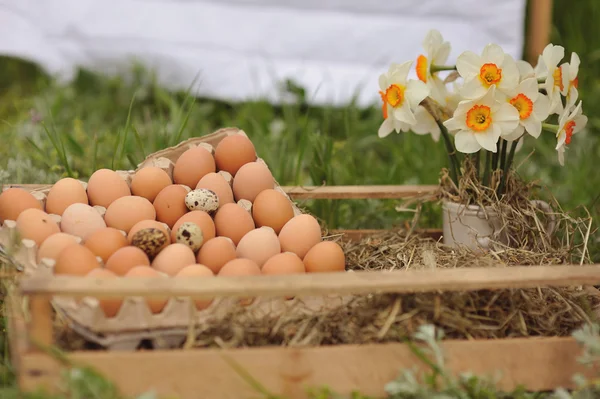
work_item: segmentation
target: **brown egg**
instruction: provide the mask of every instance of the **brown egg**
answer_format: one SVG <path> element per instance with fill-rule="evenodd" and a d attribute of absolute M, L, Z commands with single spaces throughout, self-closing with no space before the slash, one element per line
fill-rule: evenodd
<path fill-rule="evenodd" d="M 259 193 L 265 190 L 274 188 L 275 181 L 269 169 L 265 164 L 257 162 L 251 162 L 242 166 L 238 171 L 233 180 L 233 192 L 236 200 L 245 199 L 253 202 Z"/>
<path fill-rule="evenodd" d="M 254 201 L 252 208 L 252 214 L 257 227 L 267 226 L 273 228 L 276 234 L 278 234 L 287 222 L 294 217 L 294 213 L 291 201 L 283 194 L 273 189 L 267 189 L 258 194 Z"/>
<path fill-rule="evenodd" d="M 102 299 L 98 299 L 100 307 L 107 318 L 111 318 L 116 316 L 122 305 L 123 300 L 118 298 L 104 298 Z M 118 276 L 109 270 L 102 268 L 95 268 L 90 271 L 85 277 L 98 278 L 117 278 Z"/>
<path fill-rule="evenodd" d="M 240 241 L 236 248 L 237 257 L 241 258 L 252 259 L 260 268 L 270 258 L 281 252 L 281 248 L 279 240 L 273 229 L 266 227 L 261 227 L 248 232 Z"/>
<path fill-rule="evenodd" d="M 54 267 L 54 274 L 61 275 L 69 275 L 84 276 L 94 269 L 101 266 L 92 251 L 82 245 L 75 244 L 65 247 L 59 254 Z"/>
<path fill-rule="evenodd" d="M 195 210 L 187 213 L 177 220 L 173 227 L 171 231 L 171 241 L 174 242 L 176 241 L 176 237 L 177 231 L 182 224 L 186 222 L 190 222 L 194 223 L 199 226 L 202 231 L 203 235 L 204 241 L 207 241 L 215 237 L 216 233 L 215 225 L 213 220 L 208 213 L 203 211 Z"/>
<path fill-rule="evenodd" d="M 167 246 L 155 257 L 152 263 L 152 267 L 157 270 L 171 276 L 176 275 L 179 271 L 185 267 L 196 263 L 196 258 L 194 252 L 186 245 L 179 243 L 175 243 Z"/>
<path fill-rule="evenodd" d="M 260 267 L 253 261 L 249 259 L 235 259 L 226 263 L 223 267 L 218 274 L 218 276 L 247 276 L 260 275 L 261 273 Z M 239 299 L 239 303 L 244 306 L 250 305 L 255 299 L 251 297 L 244 297 Z"/>
<path fill-rule="evenodd" d="M 283 252 L 294 252 L 302 259 L 311 248 L 318 243 L 321 242 L 321 229 L 317 220 L 312 216 L 308 214 L 302 214 L 294 217 L 287 222 L 281 230 L 279 234 L 279 238 Z"/>
<path fill-rule="evenodd" d="M 74 203 L 67 207 L 63 213 L 61 221 L 61 226 L 62 231 L 79 237 L 85 242 L 88 236 L 99 230 L 107 227 L 105 221 L 97 210 L 90 205 L 78 203 Z"/>
<path fill-rule="evenodd" d="M 197 189 L 204 188 L 213 191 L 217 196 L 219 200 L 219 207 L 227 203 L 233 203 L 234 201 L 233 192 L 231 186 L 220 173 L 209 173 L 200 179 L 198 183 L 195 188 Z"/>
<path fill-rule="evenodd" d="M 191 188 L 196 187 L 200 179 L 209 173 L 216 172 L 216 168 L 215 161 L 212 154 L 206 149 L 202 147 L 194 147 L 184 152 L 176 161 L 173 171 L 173 179 L 176 184 L 182 184 Z"/>
<path fill-rule="evenodd" d="M 66 208 L 72 204 L 76 203 L 80 203 L 88 205 L 88 198 L 86 190 L 81 182 L 72 178 L 63 178 L 55 183 L 48 192 L 46 200 L 46 213 L 53 214 L 62 215 Z"/>
<path fill-rule="evenodd" d="M 0 193 L 0 224 L 4 223 L 5 220 L 9 220 L 16 221 L 18 217 L 24 210 L 32 208 L 40 210 L 43 210 L 42 204 L 29 192 L 20 188 L 9 188 Z"/>
<path fill-rule="evenodd" d="M 146 254 L 139 248 L 132 246 L 125 246 L 115 251 L 108 259 L 104 267 L 119 276 L 125 276 L 133 267 L 143 265 L 150 266 L 150 262 Z"/>
<path fill-rule="evenodd" d="M 84 246 L 91 250 L 94 254 L 102 259 L 105 264 L 111 256 L 119 249 L 128 245 L 127 239 L 121 231 L 111 227 L 107 227 L 95 231 L 87 237 Z"/>
<path fill-rule="evenodd" d="M 175 278 L 194 277 L 214 277 L 214 273 L 207 267 L 203 265 L 199 264 L 193 264 L 185 267 L 180 270 L 175 276 Z M 206 308 L 213 302 L 213 299 L 199 299 L 194 302 L 198 311 Z"/>
<path fill-rule="evenodd" d="M 143 265 L 139 265 L 134 267 L 130 269 L 124 277 L 131 277 L 135 278 L 140 277 L 145 278 L 152 277 L 161 278 L 165 278 L 157 271 L 149 266 Z M 169 299 L 145 299 L 148 307 L 152 313 L 157 314 L 161 312 L 165 307 Z"/>
<path fill-rule="evenodd" d="M 214 273 L 218 273 L 223 266 L 228 262 L 236 258 L 236 248 L 232 240 L 226 237 L 216 237 L 205 242 L 198 252 L 197 257 L 197 262 L 206 266 Z"/>
<path fill-rule="evenodd" d="M 262 267 L 261 271 L 263 275 L 273 275 L 296 274 L 302 274 L 306 273 L 305 267 L 303 262 L 295 253 L 289 252 L 284 252 L 271 257 Z M 293 299 L 293 296 L 285 296 L 286 299 Z"/>
<path fill-rule="evenodd" d="M 240 206 L 235 203 L 229 203 L 231 204 L 226 204 L 218 210 L 214 218 L 214 221 L 216 229 L 216 235 L 230 238 L 236 246 L 244 235 L 255 228 L 254 222 L 250 214 Z"/>
<path fill-rule="evenodd" d="M 269 258 L 262 267 L 262 274 L 268 275 L 281 274 L 301 274 L 306 272 L 305 266 L 303 262 L 295 253 L 289 252 L 283 252 Z"/>
<path fill-rule="evenodd" d="M 261 271 L 260 267 L 253 261 L 249 259 L 242 258 L 238 258 L 228 262 L 223 266 L 218 274 L 220 276 L 231 276 L 254 275 L 260 275 Z"/>
<path fill-rule="evenodd" d="M 131 191 L 133 195 L 143 197 L 152 202 L 153 202 L 160 191 L 173 183 L 167 172 L 160 168 L 151 166 L 149 167 L 145 167 L 136 172 L 132 178 L 131 185 Z"/>
<path fill-rule="evenodd" d="M 136 196 L 126 196 L 116 200 L 107 208 L 104 219 L 107 225 L 124 231 L 128 233 L 135 224 L 144 220 L 154 220 L 156 217 L 156 211 L 152 203 L 144 197 Z"/>
<path fill-rule="evenodd" d="M 34 241 L 39 248 L 45 239 L 52 235 L 60 232 L 60 229 L 57 223 L 45 212 L 36 208 L 29 208 L 20 213 L 16 221 L 16 227 L 21 239 L 29 239 Z"/>
<path fill-rule="evenodd" d="M 59 232 L 50 236 L 46 239 L 42 243 L 37 252 L 37 262 L 39 263 L 44 258 L 49 259 L 56 260 L 61 251 L 68 246 L 75 244 L 77 244 L 81 241 L 80 238 L 63 232 Z"/>
<path fill-rule="evenodd" d="M 255 161 L 257 157 L 255 148 L 251 140 L 246 136 L 239 134 L 233 134 L 221 140 L 215 149 L 215 158 L 217 169 L 229 172 L 233 177 L 244 164 Z"/>
<path fill-rule="evenodd" d="M 170 185 L 161 190 L 154 200 L 153 205 L 156 211 L 156 220 L 157 220 L 166 224 L 172 229 L 177 220 L 189 211 L 185 204 L 185 198 L 188 192 L 182 185 Z"/>
<path fill-rule="evenodd" d="M 119 198 L 126 196 L 131 195 L 130 189 L 124 179 L 119 176 L 115 171 L 107 169 L 100 169 L 93 173 L 88 180 L 87 191 L 89 202 L 92 206 L 101 206 L 107 208 L 114 201 Z"/>
<path fill-rule="evenodd" d="M 170 233 L 166 226 L 161 222 L 154 220 L 144 220 L 135 224 L 130 230 L 127 237 L 129 243 L 131 245 L 134 234 L 143 229 L 150 228 L 155 228 L 159 229 L 164 232 L 168 239 L 170 244 Z"/>
<path fill-rule="evenodd" d="M 311 273 L 318 272 L 332 272 L 345 271 L 345 255 L 340 245 L 332 241 L 322 241 L 311 248 L 304 258 L 304 264 L 307 272 Z"/>

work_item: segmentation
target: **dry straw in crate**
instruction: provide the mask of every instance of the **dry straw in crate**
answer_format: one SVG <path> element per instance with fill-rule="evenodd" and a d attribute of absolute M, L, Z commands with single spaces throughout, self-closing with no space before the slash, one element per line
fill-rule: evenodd
<path fill-rule="evenodd" d="M 126 297 L 116 317 L 106 317 L 96 298 L 87 297 L 81 300 L 65 297 L 54 297 L 52 302 L 55 309 L 62 319 L 66 320 L 72 329 L 87 339 L 109 349 L 135 349 L 142 340 L 152 340 L 155 347 L 164 348 L 179 346 L 186 338 L 190 325 L 208 324 L 223 317 L 232 307 L 239 306 L 239 302 L 233 298 L 216 298 L 208 308 L 198 311 L 189 298 L 171 298 L 160 313 L 153 314 L 143 298 Z M 231 134 L 246 134 L 237 128 L 225 128 L 208 135 L 183 141 L 176 146 L 159 151 L 150 155 L 134 170 L 117 172 L 130 186 L 133 175 L 142 168 L 150 166 L 160 167 L 172 178 L 175 161 L 187 150 L 197 146 L 202 146 L 214 154 L 214 149 L 221 140 Z M 26 239 L 20 240 L 17 233 L 15 221 L 7 220 L 0 230 L 0 245 L 9 248 L 17 248 L 10 256 L 26 275 L 47 275 L 53 273 L 54 261 L 45 258 L 38 262 L 36 245 L 34 241 Z M 280 314 L 293 306 L 294 300 L 257 298 L 251 305 L 245 307 L 247 312 L 255 314 Z M 308 307 L 318 307 L 339 306 L 341 298 L 309 300 Z M 46 197 L 52 185 L 38 186 L 32 193 L 44 207 Z M 274 189 L 282 193 L 290 202 L 296 215 L 303 213 L 275 181 Z M 251 203 L 242 199 L 238 203 L 251 212 Z M 104 216 L 106 208 L 95 206 L 99 213 Z M 60 224 L 60 215 L 51 216 Z M 219 172 L 224 174 L 231 182 L 231 175 L 227 176 L 227 172 Z M 260 157 L 256 161 L 265 163 Z"/>

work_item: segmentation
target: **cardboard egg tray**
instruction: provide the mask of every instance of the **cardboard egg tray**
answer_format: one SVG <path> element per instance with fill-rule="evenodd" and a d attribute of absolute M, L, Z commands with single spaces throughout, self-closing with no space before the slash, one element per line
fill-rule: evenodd
<path fill-rule="evenodd" d="M 110 350 L 133 350 L 144 340 L 151 340 L 155 348 L 170 348 L 179 346 L 186 339 L 190 326 L 201 328 L 219 322 L 236 306 L 240 306 L 238 298 L 216 298 L 208 308 L 198 311 L 189 298 L 170 298 L 162 312 L 153 315 L 143 297 L 125 297 L 118 314 L 111 318 L 105 316 L 96 298 L 86 297 L 80 300 L 64 297 L 54 297 L 52 303 L 58 314 L 67 321 L 70 327 L 84 338 Z M 15 221 L 7 220 L 0 229 L 0 244 L 18 269 L 27 275 L 53 274 L 54 261 L 50 259 L 42 259 L 38 262 L 35 241 L 18 238 Z M 188 149 L 197 146 L 203 146 L 214 154 L 214 148 L 225 137 L 232 134 L 246 134 L 237 128 L 225 128 L 205 136 L 189 139 L 173 147 L 162 150 L 150 155 L 134 170 L 117 172 L 129 185 L 135 172 L 144 167 L 155 166 L 162 168 L 172 177 L 174 165 L 179 156 Z M 287 313 L 301 300 L 303 312 L 312 308 L 335 307 L 339 306 L 347 300 L 336 295 L 328 298 L 298 298 L 290 300 L 275 298 L 256 298 L 251 304 L 244 307 L 244 312 L 251 312 L 253 316 L 258 317 L 262 314 Z M 45 199 L 52 185 L 44 185 L 31 192 L 45 207 Z M 276 181 L 274 188 L 284 194 L 292 204 L 295 215 L 302 213 Z M 252 204 L 248 201 L 242 200 L 237 203 L 250 211 Z M 95 206 L 102 217 L 107 209 Z M 60 224 L 60 215 L 50 215 Z M 224 172 L 226 179 L 232 176 Z M 258 157 L 257 162 L 265 162 Z"/>

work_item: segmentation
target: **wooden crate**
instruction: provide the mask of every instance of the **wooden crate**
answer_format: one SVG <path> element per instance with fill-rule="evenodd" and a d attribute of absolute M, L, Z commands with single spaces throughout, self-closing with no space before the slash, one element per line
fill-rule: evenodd
<path fill-rule="evenodd" d="M 62 365 L 44 351 L 38 345 L 52 345 L 52 312 L 49 298 L 53 295 L 92 296 L 190 296 L 201 298 L 238 295 L 242 291 L 247 296 L 320 295 L 331 294 L 399 293 L 519 288 L 531 288 L 543 286 L 588 286 L 600 284 L 600 265 L 566 266 L 452 269 L 433 271 L 362 272 L 287 276 L 261 276 L 249 285 L 247 278 L 220 278 L 201 281 L 166 279 L 121 279 L 110 283 L 77 277 L 33 277 L 21 280 L 19 294 L 9 300 L 12 310 L 9 320 L 11 350 L 21 389 L 29 391 L 42 387 L 56 391 L 59 382 Z M 231 366 L 231 359 L 247 370 L 271 392 L 293 399 L 306 397 L 306 388 L 326 385 L 340 394 L 358 390 L 366 394 L 384 396 L 384 385 L 395 378 L 401 369 L 424 366 L 404 343 L 387 343 L 383 344 L 347 345 L 301 348 L 268 347 L 262 348 L 169 350 L 129 352 L 79 351 L 69 353 L 69 358 L 76 363 L 94 367 L 115 383 L 126 394 L 135 395 L 153 388 L 159 395 L 174 395 L 180 399 L 202 398 L 237 399 L 259 396 Z M 576 341 L 568 337 L 486 340 L 445 340 L 442 344 L 449 368 L 453 373 L 472 372 L 478 375 L 492 375 L 498 371 L 502 373 L 499 384 L 502 389 L 511 390 L 522 384 L 531 391 L 549 390 L 559 387 L 570 388 L 574 386 L 571 378 L 576 372 L 591 377 L 593 372 L 576 362 L 582 351 Z M 346 186 L 338 187 L 303 188 L 284 187 L 294 199 L 317 199 L 403 198 L 432 191 L 436 186 Z M 21 297 L 28 297 L 31 319 L 27 323 L 18 313 Z M 376 232 L 372 230 L 353 230 L 345 232 L 354 239 Z M 428 231 L 431 235 L 439 237 L 440 231 Z"/>

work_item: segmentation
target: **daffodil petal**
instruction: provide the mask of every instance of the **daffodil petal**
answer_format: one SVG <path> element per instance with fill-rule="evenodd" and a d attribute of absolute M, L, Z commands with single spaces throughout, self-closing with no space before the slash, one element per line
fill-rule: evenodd
<path fill-rule="evenodd" d="M 465 81 L 463 85 L 460 89 L 460 95 L 467 99 L 474 99 L 479 98 L 486 93 L 486 89 L 481 84 L 477 76 L 473 76 Z"/>
<path fill-rule="evenodd" d="M 446 42 L 439 46 L 437 50 L 433 56 L 432 62 L 436 64 L 437 65 L 441 65 L 445 64 L 448 59 L 451 50 L 451 46 L 450 43 Z"/>
<path fill-rule="evenodd" d="M 511 142 L 518 139 L 519 138 L 523 135 L 525 129 L 522 125 L 518 125 L 516 129 L 510 133 L 501 137 L 505 138 L 504 139 Z"/>
<path fill-rule="evenodd" d="M 522 60 L 517 60 L 516 63 L 519 73 L 521 81 L 531 77 L 535 77 L 535 73 L 534 69 L 529 62 Z"/>
<path fill-rule="evenodd" d="M 493 127 L 483 132 L 479 132 L 474 134 L 475 138 L 480 145 L 480 146 L 489 151 L 496 152 L 497 148 L 497 143 L 500 136 L 494 124 Z"/>
<path fill-rule="evenodd" d="M 501 135 L 508 134 L 516 129 L 519 123 L 519 114 L 517 110 L 511 105 L 507 103 L 504 103 L 499 106 L 497 110 L 493 116 L 493 123 L 500 128 Z"/>
<path fill-rule="evenodd" d="M 379 86 L 380 90 L 385 92 L 385 91 L 389 86 L 389 82 L 387 74 L 381 74 L 379 77 Z"/>
<path fill-rule="evenodd" d="M 465 80 L 479 74 L 480 67 L 481 63 L 481 57 L 473 52 L 469 51 L 465 51 L 457 57 L 456 65 L 458 73 L 462 76 Z"/>
<path fill-rule="evenodd" d="M 484 47 L 481 58 L 484 63 L 493 63 L 499 66 L 501 65 L 505 57 L 505 53 L 500 46 L 494 43 L 490 43 Z"/>
<path fill-rule="evenodd" d="M 390 72 L 390 83 L 399 83 L 405 85 L 406 80 L 413 62 L 412 59 L 401 64 L 394 64 L 394 68 Z"/>
<path fill-rule="evenodd" d="M 536 101 L 539 95 L 539 91 L 537 79 L 533 78 L 527 78 L 520 83 L 517 90 L 518 93 L 522 93 L 526 96 L 532 101 Z"/>
<path fill-rule="evenodd" d="M 468 131 L 462 130 L 455 135 L 455 146 L 457 150 L 463 153 L 474 153 L 478 151 L 482 148 L 476 139 L 473 133 Z"/>
<path fill-rule="evenodd" d="M 393 117 L 399 121 L 406 123 L 413 126 L 416 122 L 413 112 L 411 110 L 409 105 L 407 101 L 404 101 L 401 107 L 394 109 L 393 113 Z"/>
<path fill-rule="evenodd" d="M 430 89 L 424 82 L 417 80 L 410 80 L 407 84 L 407 88 L 405 94 L 408 101 L 410 105 L 413 109 L 417 107 L 430 93 Z"/>
<path fill-rule="evenodd" d="M 563 166 L 564 166 L 564 156 L 565 148 L 563 147 L 561 147 L 557 149 L 558 159 L 560 165 Z"/>
<path fill-rule="evenodd" d="M 540 93 L 537 99 L 534 104 L 533 110 L 533 114 L 535 115 L 538 120 L 543 121 L 547 119 L 549 115 L 550 102 L 547 96 Z"/>
<path fill-rule="evenodd" d="M 460 118 L 456 116 L 455 117 L 448 119 L 447 120 L 443 122 L 443 124 L 449 131 L 462 130 L 466 130 L 467 128 L 466 123 L 464 118 Z"/>
<path fill-rule="evenodd" d="M 533 115 L 526 119 L 521 121 L 521 127 L 524 127 L 527 132 L 532 136 L 536 138 L 540 136 L 542 129 L 542 125 L 540 121 Z"/>
<path fill-rule="evenodd" d="M 383 138 L 387 137 L 394 129 L 393 123 L 391 119 L 387 117 L 380 126 L 378 132 L 378 137 Z"/>

